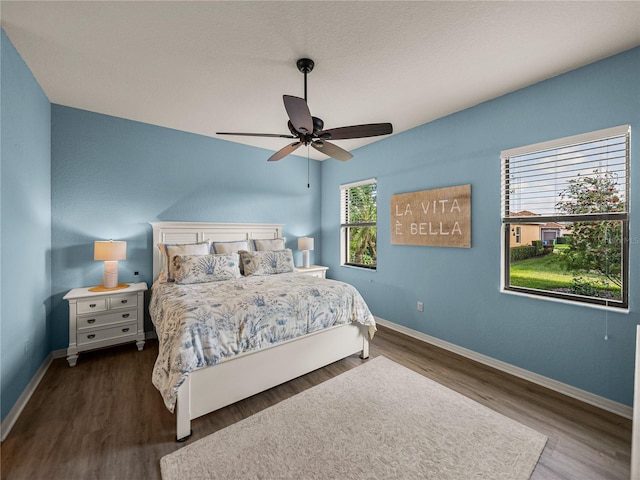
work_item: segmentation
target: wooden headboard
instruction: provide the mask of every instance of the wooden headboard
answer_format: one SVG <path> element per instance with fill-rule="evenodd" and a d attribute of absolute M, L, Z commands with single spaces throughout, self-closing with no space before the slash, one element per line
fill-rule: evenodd
<path fill-rule="evenodd" d="M 234 223 L 185 222 L 150 222 L 153 230 L 153 280 L 157 279 L 162 267 L 162 255 L 157 246 L 158 243 L 194 243 L 208 240 L 213 241 L 227 241 L 261 239 L 272 239 L 282 237 L 282 224 Z"/>

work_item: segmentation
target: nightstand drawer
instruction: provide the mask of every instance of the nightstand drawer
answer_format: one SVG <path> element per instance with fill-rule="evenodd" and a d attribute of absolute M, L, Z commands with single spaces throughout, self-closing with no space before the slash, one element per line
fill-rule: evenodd
<path fill-rule="evenodd" d="M 121 295 L 109 297 L 109 309 L 129 308 L 137 306 L 137 294 L 133 293 L 135 294 Z"/>
<path fill-rule="evenodd" d="M 94 299 L 83 299 L 77 301 L 77 314 L 85 314 L 94 312 L 107 311 L 107 300 L 104 298 L 96 298 Z"/>
<path fill-rule="evenodd" d="M 309 276 L 311 276 L 321 278 L 325 278 L 325 272 L 323 271 L 313 271 L 311 272 L 310 272 L 305 273 Z"/>
<path fill-rule="evenodd" d="M 321 278 L 326 278 L 326 273 L 329 267 L 317 265 L 312 265 L 308 267 L 297 267 L 296 270 L 298 272 L 310 276 Z"/>
<path fill-rule="evenodd" d="M 87 330 L 85 329 L 126 322 L 135 321 L 137 320 L 137 309 L 133 309 L 128 311 L 123 311 L 116 313 L 79 317 L 77 319 L 77 327 L 78 331 Z"/>
<path fill-rule="evenodd" d="M 77 342 L 78 346 L 86 345 L 87 344 L 129 336 L 137 334 L 137 322 L 133 322 L 119 325 L 118 326 L 91 331 L 78 332 L 77 337 Z"/>

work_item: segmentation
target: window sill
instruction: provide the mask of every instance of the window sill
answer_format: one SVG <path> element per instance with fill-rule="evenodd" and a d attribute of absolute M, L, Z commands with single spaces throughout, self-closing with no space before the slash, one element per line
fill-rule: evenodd
<path fill-rule="evenodd" d="M 356 269 L 362 271 L 376 272 L 377 270 L 377 266 L 376 268 L 372 268 L 364 266 L 361 266 L 349 264 L 342 264 L 341 267 L 351 268 L 352 269 Z"/>
<path fill-rule="evenodd" d="M 569 300 L 561 298 L 557 298 L 541 295 L 530 294 L 528 293 L 500 288 L 500 293 L 534 299 L 545 301 L 549 301 L 577 307 L 584 307 L 594 309 L 603 310 L 625 314 L 629 314 L 629 307 L 616 307 Z"/>

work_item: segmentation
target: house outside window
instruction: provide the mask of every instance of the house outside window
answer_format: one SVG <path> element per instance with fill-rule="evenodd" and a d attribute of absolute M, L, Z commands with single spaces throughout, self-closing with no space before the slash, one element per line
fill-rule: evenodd
<path fill-rule="evenodd" d="M 341 234 L 341 265 L 345 265 L 376 270 L 377 264 L 377 184 L 376 179 L 369 179 L 340 186 Z"/>
<path fill-rule="evenodd" d="M 502 211 L 503 236 L 502 247 L 502 287 L 504 291 L 511 291 L 571 301 L 623 308 L 628 307 L 629 181 L 629 147 L 630 127 L 626 125 L 534 145 L 503 151 L 501 155 Z"/>

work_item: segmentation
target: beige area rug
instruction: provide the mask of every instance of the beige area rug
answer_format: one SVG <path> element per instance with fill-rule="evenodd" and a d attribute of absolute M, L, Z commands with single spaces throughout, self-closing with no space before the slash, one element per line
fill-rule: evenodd
<path fill-rule="evenodd" d="M 507 480 L 529 479 L 546 443 L 545 436 L 384 357 L 376 357 L 357 367 L 163 457 L 160 461 L 163 480 L 222 479 L 226 480 L 249 479 L 319 479 L 413 479 L 466 480 L 478 479 Z"/>

